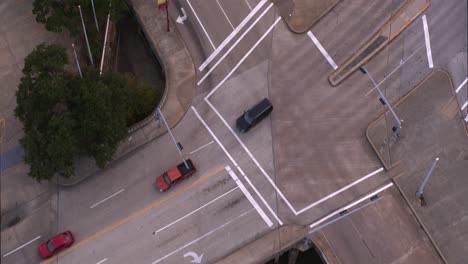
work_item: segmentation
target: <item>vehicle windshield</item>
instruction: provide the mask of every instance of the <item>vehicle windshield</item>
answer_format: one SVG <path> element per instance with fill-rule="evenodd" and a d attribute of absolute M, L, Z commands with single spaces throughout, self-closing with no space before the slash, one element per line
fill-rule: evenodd
<path fill-rule="evenodd" d="M 49 252 L 53 252 L 55 249 L 51 241 L 48 241 L 47 243 L 47 247 L 49 251 Z"/>
<path fill-rule="evenodd" d="M 171 181 L 167 173 L 164 173 L 163 175 L 164 181 L 165 181 L 167 185 L 171 185 Z"/>
<path fill-rule="evenodd" d="M 254 120 L 254 118 L 252 117 L 250 112 L 246 112 L 244 116 L 244 118 L 247 123 L 252 124 Z"/>
<path fill-rule="evenodd" d="M 70 236 L 69 238 L 68 234 L 64 233 L 63 236 L 66 242 L 67 242 L 71 241 Z"/>

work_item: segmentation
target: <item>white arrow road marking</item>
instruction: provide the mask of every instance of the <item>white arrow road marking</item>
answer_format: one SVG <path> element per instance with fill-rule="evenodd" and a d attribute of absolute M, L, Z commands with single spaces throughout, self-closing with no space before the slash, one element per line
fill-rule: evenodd
<path fill-rule="evenodd" d="M 199 257 L 195 252 L 189 252 L 185 254 L 184 253 L 184 258 L 187 257 L 191 257 L 193 258 L 191 262 L 192 263 L 201 263 L 203 256 L 203 255 L 202 253 Z"/>
<path fill-rule="evenodd" d="M 179 15 L 176 21 L 177 23 L 184 24 L 184 22 L 187 18 L 187 15 L 184 9 L 185 8 L 181 8 L 181 10 L 183 14 L 183 16 L 181 16 Z"/>
<path fill-rule="evenodd" d="M 256 209 L 251 209 L 245 212 L 231 220 L 216 228 L 207 233 L 200 237 L 186 244 L 178 249 L 175 250 L 161 258 L 153 262 L 152 264 L 154 264 L 158 263 L 174 254 L 183 249 L 197 242 L 206 237 L 230 224 L 235 221 L 251 212 Z"/>

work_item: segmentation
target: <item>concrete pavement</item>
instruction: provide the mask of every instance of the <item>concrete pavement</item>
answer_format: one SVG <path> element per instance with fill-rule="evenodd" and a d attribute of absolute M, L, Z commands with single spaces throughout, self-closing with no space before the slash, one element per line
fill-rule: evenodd
<path fill-rule="evenodd" d="M 466 230 L 468 223 L 466 219 L 468 204 L 463 197 L 467 190 L 466 172 L 468 171 L 468 137 L 458 103 L 455 97 L 455 91 L 450 77 L 446 71 L 437 70 L 433 72 L 393 107 L 405 122 L 401 137 L 397 143 L 389 145 L 389 129 L 382 129 L 383 126 L 393 126 L 393 120 L 387 113 L 369 126 L 368 131 L 368 138 L 376 152 L 381 157 L 382 163 L 386 163 L 388 167 L 399 171 L 395 176 L 394 181 L 399 188 L 424 229 L 447 263 L 463 263 L 465 259 L 465 249 L 468 245 L 468 238 L 459 230 Z M 427 205 L 422 207 L 415 194 L 427 173 L 433 161 L 438 156 L 440 160 L 424 192 L 424 196 Z"/>

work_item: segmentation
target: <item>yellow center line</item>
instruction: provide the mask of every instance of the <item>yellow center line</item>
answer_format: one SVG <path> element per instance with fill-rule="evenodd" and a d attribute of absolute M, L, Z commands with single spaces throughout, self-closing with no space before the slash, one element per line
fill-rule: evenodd
<path fill-rule="evenodd" d="M 95 233 L 89 237 L 81 241 L 68 249 L 53 257 L 47 260 L 41 262 L 41 264 L 47 264 L 79 248 L 89 242 L 128 222 L 129 221 L 147 212 L 155 207 L 160 205 L 179 195 L 189 189 L 213 176 L 220 172 L 224 170 L 224 166 L 220 166 L 220 167 L 210 172 L 189 185 L 172 193 L 150 205 L 136 212 L 113 224 Z"/>

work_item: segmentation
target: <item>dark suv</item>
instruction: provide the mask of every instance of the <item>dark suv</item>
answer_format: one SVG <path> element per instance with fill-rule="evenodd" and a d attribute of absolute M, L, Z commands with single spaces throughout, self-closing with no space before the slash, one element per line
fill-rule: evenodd
<path fill-rule="evenodd" d="M 244 133 L 254 126 L 259 122 L 270 114 L 273 109 L 271 102 L 266 98 L 256 104 L 248 110 L 244 112 L 244 114 L 237 119 L 236 124 L 237 129 L 242 133 Z"/>

